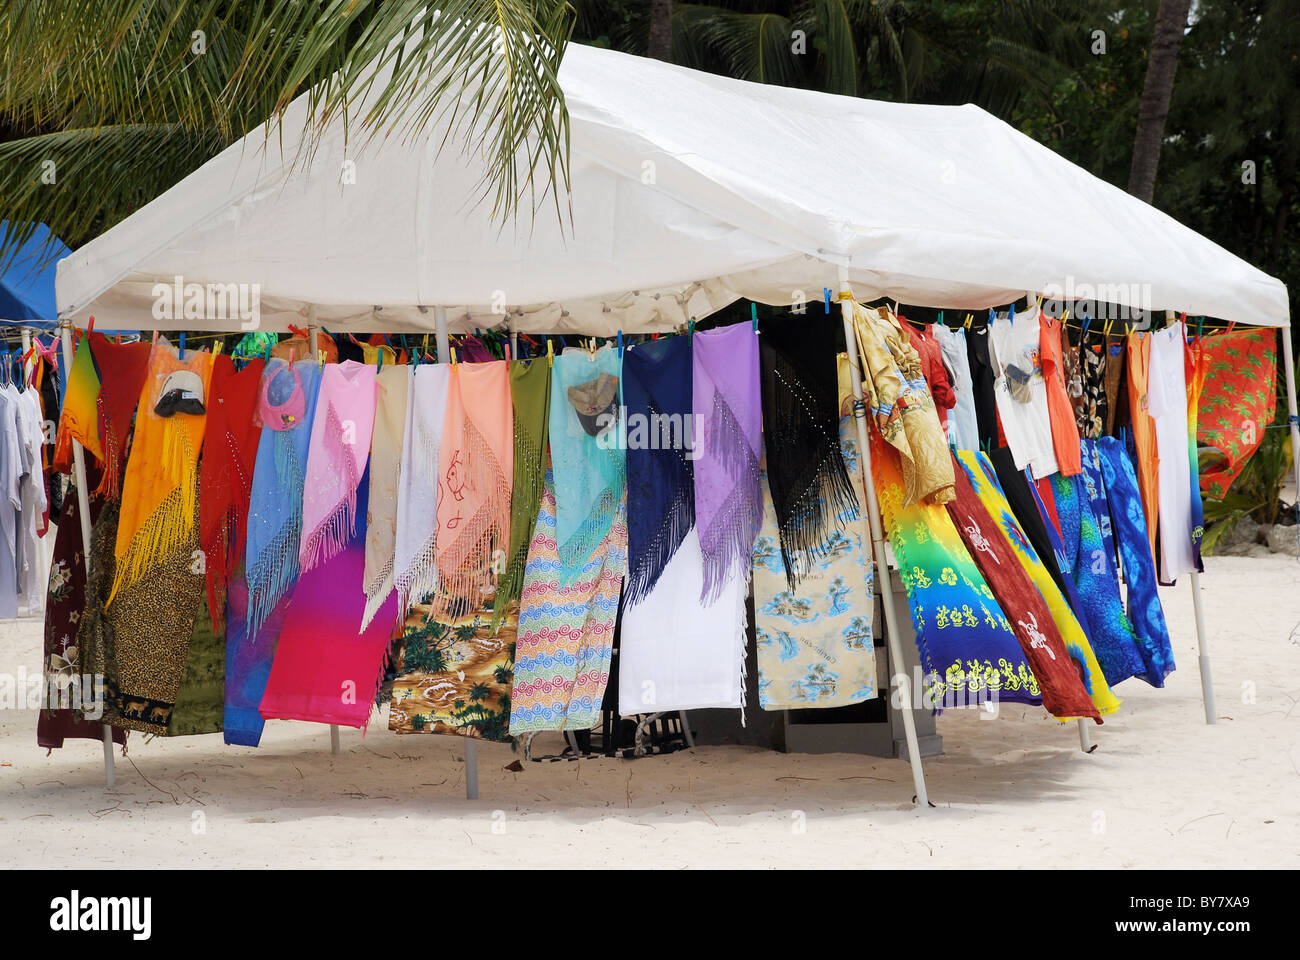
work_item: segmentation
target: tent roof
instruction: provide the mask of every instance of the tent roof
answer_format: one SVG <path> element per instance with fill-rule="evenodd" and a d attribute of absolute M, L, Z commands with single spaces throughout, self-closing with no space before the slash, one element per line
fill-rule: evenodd
<path fill-rule="evenodd" d="M 973 309 L 1000 304 L 1032 292 L 1277 326 L 1290 322 L 1286 286 L 1145 203 L 1102 181 L 978 108 L 888 103 L 737 81 L 574 43 L 566 52 L 560 74 L 572 125 L 571 219 L 562 226 L 550 205 L 501 227 L 479 197 L 483 166 L 477 156 L 453 145 L 439 152 L 443 130 L 416 137 L 348 141 L 340 124 L 326 130 L 312 152 L 299 152 L 308 107 L 302 97 L 291 106 L 280 129 L 257 130 L 58 265 L 60 314 L 106 326 L 235 330 L 240 317 L 151 317 L 157 283 L 258 285 L 261 327 L 280 330 L 311 317 L 328 328 L 393 331 L 431 330 L 433 305 L 447 306 L 452 330 L 501 325 L 525 332 L 629 332 L 666 329 L 743 297 L 769 303 L 816 302 L 844 263 L 859 299 L 885 297 L 916 305 Z"/>
<path fill-rule="evenodd" d="M 30 238 L 19 247 L 0 274 L 0 323 L 12 323 L 52 330 L 57 318 L 55 291 L 56 260 L 72 252 L 57 237 L 53 238 L 51 249 L 45 249 L 52 232 L 43 224 L 37 224 Z M 0 247 L 4 246 L 12 228 L 9 221 L 0 220 Z"/>

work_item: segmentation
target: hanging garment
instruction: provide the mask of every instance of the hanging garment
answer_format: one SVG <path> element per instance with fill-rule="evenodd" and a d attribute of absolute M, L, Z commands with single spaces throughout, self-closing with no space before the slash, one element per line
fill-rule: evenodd
<path fill-rule="evenodd" d="M 376 408 L 377 389 L 375 368 L 351 361 L 328 365 L 322 369 L 316 412 L 313 419 L 305 474 L 299 565 L 304 572 L 336 555 L 348 545 L 357 527 L 357 499 L 359 486 L 368 461 Z"/>
<path fill-rule="evenodd" d="M 966 330 L 966 341 L 978 431 L 979 449 L 990 450 L 1001 445 L 996 396 L 996 377 L 993 366 L 989 327 L 984 326 L 977 328 Z"/>
<path fill-rule="evenodd" d="M 419 365 L 414 372 L 405 426 L 395 542 L 394 577 L 399 617 L 404 617 L 409 604 L 415 600 L 424 602 L 437 585 L 436 541 L 439 488 L 439 460 L 450 379 L 450 364 Z"/>
<path fill-rule="evenodd" d="M 977 494 L 971 477 L 960 463 L 956 473 L 955 500 L 947 504 L 947 509 L 962 539 L 1001 608 L 1005 611 L 1040 689 L 1044 708 L 1060 719 L 1090 717 L 1101 723 L 1101 718 L 1050 610 L 999 524 L 991 515 Z M 974 477 L 982 484 L 989 482 L 977 472 Z"/>
<path fill-rule="evenodd" d="M 153 344 L 147 377 L 140 396 L 131 451 L 124 476 L 115 555 L 115 579 L 109 605 L 119 590 L 139 582 L 183 550 L 187 567 L 197 538 L 198 465 L 206 423 L 206 411 L 213 356 L 206 352 L 190 352 L 183 361 L 164 339 Z"/>
<path fill-rule="evenodd" d="M 1105 390 L 1107 401 L 1106 435 L 1115 436 L 1122 430 L 1131 429 L 1130 393 L 1126 385 L 1128 381 L 1127 371 L 1129 360 L 1126 336 L 1120 333 L 1111 334 L 1103 332 L 1101 340 L 1106 357 L 1105 372 Z"/>
<path fill-rule="evenodd" d="M 246 639 L 254 639 L 282 598 L 289 592 L 299 575 L 299 553 L 306 468 L 321 378 L 317 364 L 310 360 L 299 361 L 290 368 L 286 361 L 273 360 L 264 369 L 259 394 L 258 415 L 261 431 L 255 463 L 247 529 L 246 578 L 248 593 L 248 618 Z"/>
<path fill-rule="evenodd" d="M 904 507 L 920 501 L 941 504 L 952 498 L 953 468 L 944 430 L 940 427 L 933 400 L 928 393 L 919 356 L 908 342 L 898 321 L 885 307 L 870 310 L 852 303 L 853 324 L 863 375 L 864 398 L 870 408 L 876 429 L 898 454 L 904 481 Z"/>
<path fill-rule="evenodd" d="M 956 398 L 944 364 L 942 349 L 934 335 L 932 324 L 923 331 L 913 326 L 903 318 L 897 318 L 901 328 L 906 335 L 910 346 L 915 350 L 921 362 L 921 372 L 930 394 L 940 426 L 946 436 L 948 428 L 949 411 L 956 405 Z"/>
<path fill-rule="evenodd" d="M 1096 443 L 1097 459 L 1127 588 L 1127 611 L 1139 639 L 1139 651 L 1145 665 L 1144 678 L 1154 686 L 1161 686 L 1166 676 L 1175 669 L 1169 634 L 1157 587 L 1155 565 L 1149 546 L 1136 477 L 1130 460 L 1118 438 L 1106 437 Z"/>
<path fill-rule="evenodd" d="M 97 400 L 98 426 L 104 466 L 103 478 L 96 492 L 114 498 L 120 495 L 122 478 L 127 465 L 133 425 L 138 425 L 137 408 L 151 367 L 152 347 L 149 342 L 118 344 L 101 335 L 91 333 L 88 338 L 100 381 L 100 388 Z"/>
<path fill-rule="evenodd" d="M 1156 533 L 1158 524 L 1159 486 L 1158 480 L 1159 462 L 1155 424 L 1149 409 L 1151 335 L 1143 330 L 1130 334 L 1127 343 L 1128 396 L 1129 400 L 1133 441 L 1136 452 L 1138 482 L 1152 555 L 1156 556 Z"/>
<path fill-rule="evenodd" d="M 939 323 L 933 327 L 945 361 L 954 374 L 955 405 L 949 418 L 949 434 L 956 448 L 964 450 L 979 450 L 980 434 L 976 409 L 976 399 L 969 359 L 966 332 L 963 328 L 951 329 Z"/>
<path fill-rule="evenodd" d="M 738 571 L 741 580 L 748 580 L 752 548 L 763 518 L 763 502 L 759 484 L 759 463 L 762 456 L 762 411 L 758 336 L 751 324 L 740 324 L 696 333 L 693 340 L 693 413 L 698 432 L 694 439 L 694 494 L 697 529 L 704 561 L 703 599 L 711 599 Z"/>
<path fill-rule="evenodd" d="M 599 722 L 601 705 L 608 685 L 614 632 L 627 556 L 627 531 L 624 506 L 620 506 L 607 535 L 576 576 L 562 582 L 556 535 L 556 506 L 553 475 L 549 468 L 545 475 L 544 491 L 530 544 L 520 605 L 509 727 L 512 736 L 549 730 L 583 730 Z"/>
<path fill-rule="evenodd" d="M 971 484 L 972 489 L 996 524 L 1047 607 L 1092 702 L 1103 717 L 1117 711 L 1121 702 L 1111 691 L 1088 638 L 1085 625 L 1078 617 L 1014 513 L 989 457 L 982 453 L 958 452 L 958 460 Z"/>
<path fill-rule="evenodd" d="M 621 418 L 619 414 L 621 359 L 611 346 L 593 352 L 571 347 L 554 359 L 549 417 L 549 436 L 557 502 L 557 540 L 562 567 L 559 573 L 561 582 L 571 582 L 606 537 L 626 488 L 625 452 L 619 440 Z"/>
<path fill-rule="evenodd" d="M 443 615 L 456 615 L 478 608 L 485 590 L 494 595 L 497 577 L 503 572 L 509 544 L 511 497 L 513 478 L 513 424 L 508 365 L 504 360 L 487 363 L 453 365 L 448 389 L 446 414 L 439 455 L 440 484 L 437 511 L 437 554 L 438 588 L 434 605 Z"/>
<path fill-rule="evenodd" d="M 282 597 L 253 635 L 249 634 L 249 589 L 243 577 L 238 575 L 231 580 L 227 595 L 227 623 L 223 731 L 225 743 L 257 747 L 265 722 L 259 710 L 292 594 Z"/>
<path fill-rule="evenodd" d="M 1018 470 L 1030 468 L 1036 478 L 1048 477 L 1059 469 L 1053 446 L 1052 425 L 1041 359 L 1040 308 L 1035 307 L 1016 315 L 997 317 L 990 326 L 991 353 L 999 418 Z"/>
<path fill-rule="evenodd" d="M 99 721 L 81 717 L 81 707 L 87 707 L 94 713 L 94 702 L 103 692 L 81 655 L 77 638 L 86 605 L 86 567 L 80 520 L 80 504 L 74 488 L 69 488 L 58 520 L 45 607 L 44 630 L 44 689 L 59 692 L 63 705 L 49 704 L 39 712 L 37 727 L 37 744 L 44 749 L 61 748 L 67 738 L 101 740 L 102 726 Z M 93 487 L 99 481 L 97 464 L 92 460 L 86 464 L 88 486 Z M 100 511 L 101 499 L 92 496 L 90 500 L 92 526 Z M 125 743 L 125 731 L 115 727 L 113 734 L 116 743 Z"/>
<path fill-rule="evenodd" d="M 625 354 L 623 365 L 623 397 L 627 417 L 626 444 L 628 538 L 628 566 L 625 582 L 626 603 L 634 604 L 648 596 L 675 551 L 695 522 L 693 450 L 692 362 L 691 337 L 671 337 L 639 344 Z"/>
<path fill-rule="evenodd" d="M 1187 390 L 1186 404 L 1188 427 L 1187 433 L 1190 494 L 1191 532 L 1194 561 L 1198 571 L 1203 571 L 1202 548 L 1204 533 L 1204 508 L 1198 472 L 1199 464 L 1199 454 L 1197 445 L 1198 411 L 1207 373 L 1200 337 L 1188 341 L 1184 355 Z"/>
<path fill-rule="evenodd" d="M 876 669 L 871 622 L 873 607 L 873 561 L 857 511 L 836 518 L 826 543 L 820 545 L 812 568 L 792 591 L 786 579 L 779 553 L 779 527 L 763 474 L 763 526 L 753 548 L 753 584 L 760 708 L 767 710 L 844 706 L 876 697 Z M 839 439 L 845 463 L 855 490 L 862 489 L 861 460 L 852 408 L 851 374 L 846 355 L 839 355 L 840 403 Z"/>
<path fill-rule="evenodd" d="M 1023 473 L 1016 468 L 1013 456 L 1008 448 L 997 448 L 989 454 L 989 460 L 997 475 L 1001 491 L 1008 502 L 1020 527 L 1024 532 L 1041 562 L 1064 596 L 1071 600 L 1071 606 L 1086 634 L 1089 627 L 1082 611 L 1074 605 L 1072 598 L 1073 584 L 1062 570 L 1063 550 L 1058 552 L 1054 547 L 1055 530 L 1039 508 L 1036 492 Z"/>
<path fill-rule="evenodd" d="M 1188 455 L 1188 387 L 1185 371 L 1185 341 L 1183 323 L 1175 322 L 1165 328 L 1151 333 L 1148 411 L 1153 420 L 1158 460 L 1157 493 L 1159 505 L 1160 555 L 1159 571 L 1161 582 L 1173 583 L 1180 574 L 1197 571 L 1199 567 L 1192 538 L 1193 524 L 1191 505 L 1191 462 Z"/>
<path fill-rule="evenodd" d="M 653 591 L 639 604 L 624 607 L 620 629 L 618 711 L 624 717 L 656 712 L 708 708 L 744 709 L 747 583 L 738 570 L 722 586 L 714 600 L 700 600 L 703 565 L 697 530 L 692 529 L 667 565 Z"/>
<path fill-rule="evenodd" d="M 18 591 L 20 576 L 21 546 L 21 491 L 23 471 L 21 445 L 18 423 L 19 415 L 16 393 L 6 388 L 0 390 L 0 619 L 13 619 L 18 617 Z"/>
<path fill-rule="evenodd" d="M 1276 408 L 1276 368 L 1277 334 L 1271 329 L 1253 329 L 1207 336 L 1201 340 L 1203 389 L 1200 396 L 1196 420 L 1196 438 L 1200 444 L 1213 448 L 1217 456 L 1207 460 L 1200 472 L 1200 489 L 1208 498 L 1223 499 L 1231 485 L 1262 441 L 1266 427 L 1273 422 Z"/>
<path fill-rule="evenodd" d="M 31 617 L 42 612 L 48 579 L 48 570 L 44 568 L 44 551 L 39 541 L 38 532 L 48 507 L 43 479 L 41 459 L 42 430 L 40 409 L 35 390 L 29 388 L 20 392 L 11 384 L 9 390 L 15 412 L 20 462 L 18 535 L 16 539 L 16 565 L 18 598 Z"/>
<path fill-rule="evenodd" d="M 929 504 L 904 505 L 902 476 L 896 452 L 873 433 L 871 457 L 882 516 L 908 599 L 922 668 L 925 672 L 925 699 L 935 709 L 977 705 L 991 700 L 1041 704 L 1041 692 L 1008 619 L 967 550 L 945 508 Z"/>
<path fill-rule="evenodd" d="M 1082 343 L 1078 346 L 1072 345 L 1069 327 L 1063 320 L 1058 323 L 1060 336 L 1058 348 L 1061 360 L 1061 370 L 1070 404 L 1077 436 L 1081 436 L 1086 427 L 1088 414 L 1088 399 L 1085 394 L 1084 385 L 1084 363 L 1082 355 Z"/>
<path fill-rule="evenodd" d="M 1144 674 L 1146 668 L 1139 653 L 1133 625 L 1124 613 L 1116 572 L 1107 562 L 1095 509 L 1101 500 L 1099 491 L 1088 488 L 1088 474 L 1068 478 L 1059 474 L 1052 478 L 1056 505 L 1061 521 L 1065 551 L 1065 573 L 1073 579 L 1080 601 L 1084 606 L 1093 648 L 1108 683 L 1113 686 L 1132 676 Z"/>
<path fill-rule="evenodd" d="M 88 337 L 81 339 L 75 352 L 61 409 L 57 433 L 54 467 L 60 473 L 71 474 L 73 469 L 72 441 L 76 439 L 94 459 L 104 461 L 105 455 L 100 443 L 99 399 L 101 383 Z M 140 395 L 137 388 L 135 400 Z"/>
<path fill-rule="evenodd" d="M 1105 347 L 1105 338 L 1096 332 L 1083 331 L 1078 352 L 1081 366 L 1083 391 L 1081 407 L 1076 406 L 1077 424 L 1082 437 L 1096 439 L 1106 434 L 1110 417 L 1110 404 L 1107 392 L 1108 376 L 1108 352 Z"/>
<path fill-rule="evenodd" d="M 548 359 L 517 361 L 510 363 L 510 386 L 514 428 L 513 476 L 509 540 L 510 552 L 505 572 L 499 581 L 494 606 L 493 628 L 497 627 L 509 604 L 520 600 L 530 545 L 543 494 L 547 459 L 551 365 Z"/>
<path fill-rule="evenodd" d="M 449 618 L 439 617 L 436 606 L 415 602 L 406 617 L 389 716 L 389 729 L 401 734 L 420 733 L 450 734 L 506 742 L 514 732 L 510 729 L 511 697 L 518 618 L 517 608 L 512 605 L 503 612 L 498 628 L 492 628 L 494 594 L 490 584 L 491 557 L 484 558 L 484 571 L 470 580 L 486 587 L 464 612 Z M 460 375 L 469 366 L 461 362 Z"/>
<path fill-rule="evenodd" d="M 301 573 L 288 606 L 259 710 L 264 719 L 293 719 L 365 729 L 383 674 L 396 619 L 395 598 L 390 594 L 368 628 L 357 634 L 365 603 L 364 582 L 365 524 L 370 486 L 366 475 L 359 478 L 356 494 L 357 516 L 363 518 L 341 551 Z M 322 403 L 319 417 L 329 409 Z"/>
<path fill-rule="evenodd" d="M 1061 338 L 1065 328 L 1061 322 L 1045 314 L 1039 309 L 1040 334 L 1039 338 L 1040 360 L 1046 395 L 1054 454 L 1060 473 L 1067 477 L 1076 476 L 1082 471 L 1079 450 L 1080 437 L 1074 409 L 1066 379 L 1066 369 L 1062 351 Z"/>
<path fill-rule="evenodd" d="M 223 726 L 226 643 L 225 625 L 218 626 L 213 622 L 221 619 L 207 610 L 206 597 L 202 597 L 194 622 L 193 631 L 188 644 L 183 668 L 167 733 L 168 737 L 187 736 L 220 732 Z"/>
<path fill-rule="evenodd" d="M 394 588 L 394 563 L 401 468 L 408 400 L 411 389 L 411 376 L 408 366 L 388 365 L 378 370 L 376 380 L 376 410 L 371 440 L 369 510 L 366 520 L 366 542 L 364 579 L 366 598 L 360 629 L 368 627 L 376 612 Z"/>
<path fill-rule="evenodd" d="M 260 433 L 256 410 L 264 362 L 255 359 L 237 373 L 233 360 L 225 355 L 218 355 L 214 360 L 203 446 L 205 451 L 200 466 L 199 536 L 205 560 L 206 604 L 214 631 L 222 621 L 227 586 L 231 577 L 244 558 L 253 475 Z"/>
<path fill-rule="evenodd" d="M 815 549 L 825 542 L 835 516 L 856 507 L 857 502 L 838 441 L 838 404 L 834 384 L 837 323 L 817 321 L 797 325 L 784 318 L 774 322 L 760 321 L 760 340 L 762 423 L 769 487 L 778 518 L 780 551 L 791 589 L 816 560 Z"/>

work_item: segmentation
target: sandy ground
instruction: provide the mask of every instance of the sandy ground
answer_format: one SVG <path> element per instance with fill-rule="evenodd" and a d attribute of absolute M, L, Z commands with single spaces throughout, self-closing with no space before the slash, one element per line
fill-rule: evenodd
<path fill-rule="evenodd" d="M 452 737 L 391 735 L 377 719 L 368 735 L 343 730 L 341 755 L 331 758 L 327 728 L 303 723 L 271 722 L 260 750 L 224 746 L 219 735 L 148 742 L 133 734 L 128 758 L 119 757 L 116 789 L 104 789 L 99 744 L 75 741 L 49 756 L 35 746 L 35 713 L 0 709 L 0 839 L 9 865 L 51 867 L 625 866 L 874 867 L 1096 866 L 1101 867 L 1300 867 L 1300 570 L 1294 558 L 1210 558 L 1204 583 L 1220 723 L 1203 723 L 1189 581 L 1169 590 L 1165 599 L 1180 668 L 1163 691 L 1131 679 L 1118 690 L 1127 701 L 1119 715 L 1095 731 L 1096 753 L 1080 753 L 1074 726 L 1061 726 L 1037 709 L 1007 708 L 997 720 L 950 713 L 939 721 L 947 755 L 925 761 L 933 810 L 916 810 L 906 764 L 845 754 L 791 756 L 743 747 L 706 747 L 664 757 L 528 765 L 518 774 L 504 769 L 516 756 L 504 745 L 479 744 L 481 800 L 464 800 L 464 744 Z M 0 624 L 0 672 L 39 668 L 39 624 Z"/>

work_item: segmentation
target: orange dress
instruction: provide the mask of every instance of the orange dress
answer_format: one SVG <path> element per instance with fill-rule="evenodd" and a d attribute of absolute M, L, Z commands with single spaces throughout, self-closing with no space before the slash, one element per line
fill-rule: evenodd
<path fill-rule="evenodd" d="M 1082 473 L 1079 429 L 1065 381 L 1061 342 L 1062 325 L 1059 320 L 1048 317 L 1040 312 L 1040 361 L 1045 384 L 1054 453 L 1060 473 L 1064 476 L 1073 476 Z"/>
<path fill-rule="evenodd" d="M 1137 455 L 1137 479 L 1153 556 L 1156 556 L 1156 534 L 1158 515 L 1158 471 L 1159 459 L 1157 453 L 1154 420 L 1148 412 L 1148 393 L 1151 339 L 1144 331 L 1130 334 L 1127 339 L 1128 387 L 1134 442 Z"/>

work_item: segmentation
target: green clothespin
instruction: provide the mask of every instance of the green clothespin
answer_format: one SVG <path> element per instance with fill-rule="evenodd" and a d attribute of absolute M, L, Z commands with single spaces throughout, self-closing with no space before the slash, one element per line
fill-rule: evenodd
<path fill-rule="evenodd" d="M 757 307 L 756 303 L 751 302 L 751 315 L 752 329 L 757 334 L 758 326 Z"/>

